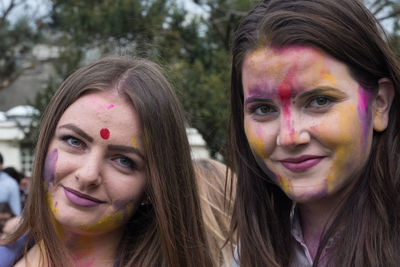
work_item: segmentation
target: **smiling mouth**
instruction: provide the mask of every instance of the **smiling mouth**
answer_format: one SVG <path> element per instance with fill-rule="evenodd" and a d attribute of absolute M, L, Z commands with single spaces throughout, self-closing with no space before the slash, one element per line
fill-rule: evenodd
<path fill-rule="evenodd" d="M 300 157 L 294 158 L 288 158 L 281 160 L 280 161 L 280 162 L 284 167 L 292 172 L 304 172 L 318 164 L 324 157 L 324 156 L 305 155 Z"/>
<path fill-rule="evenodd" d="M 79 206 L 86 207 L 93 207 L 105 203 L 105 202 L 91 196 L 87 195 L 75 190 L 68 187 L 62 186 L 67 199 L 74 204 Z"/>

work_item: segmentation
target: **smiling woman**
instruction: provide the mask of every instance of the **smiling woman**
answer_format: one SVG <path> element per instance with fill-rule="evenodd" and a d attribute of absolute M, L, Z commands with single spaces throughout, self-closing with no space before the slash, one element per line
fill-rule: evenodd
<path fill-rule="evenodd" d="M 236 265 L 249 267 L 262 266 L 398 266 L 400 259 L 400 168 L 400 131 L 400 64 L 390 48 L 377 21 L 359 0 L 263 0 L 243 18 L 236 32 L 233 47 L 231 95 L 230 142 L 231 167 L 237 178 L 236 195 L 230 233 L 237 231 L 238 244 Z"/>
<path fill-rule="evenodd" d="M 156 65 L 146 60 L 132 60 L 121 58 L 106 58 L 80 69 L 66 79 L 54 96 L 43 115 L 33 169 L 31 191 L 18 230 L 9 238 L 7 247 L 0 248 L 1 266 L 69 266 L 208 266 L 212 265 L 203 228 L 196 185 L 185 128 L 185 124 L 180 107 L 171 88 Z M 23 248 L 16 249 L 21 240 L 26 240 L 27 251 L 23 254 Z"/>

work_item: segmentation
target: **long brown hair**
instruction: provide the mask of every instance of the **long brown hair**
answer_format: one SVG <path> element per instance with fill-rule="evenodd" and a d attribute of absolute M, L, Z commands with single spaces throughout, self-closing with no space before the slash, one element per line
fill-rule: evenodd
<path fill-rule="evenodd" d="M 210 250 L 210 252 L 216 266 L 230 266 L 232 262 L 233 256 L 232 250 L 230 245 L 236 245 L 235 237 L 229 246 L 226 241 L 228 237 L 231 218 L 231 204 L 226 196 L 225 192 L 235 192 L 235 188 L 231 188 L 231 186 L 235 187 L 237 185 L 230 182 L 231 177 L 235 178 L 235 176 L 230 176 L 230 173 L 225 164 L 209 158 L 194 159 L 194 164 L 199 191 L 202 214 L 208 239 Z M 228 176 L 228 180 L 224 179 Z"/>
<path fill-rule="evenodd" d="M 241 22 L 235 34 L 233 49 L 231 84 L 230 151 L 232 168 L 238 179 L 236 199 L 231 226 L 231 230 L 237 230 L 239 242 L 239 257 L 241 266 L 289 266 L 292 240 L 290 232 L 290 213 L 292 202 L 273 181 L 270 176 L 260 169 L 252 154 L 244 132 L 243 111 L 242 64 L 247 54 L 262 46 L 282 47 L 292 45 L 304 45 L 320 49 L 347 65 L 354 78 L 367 89 L 376 90 L 380 78 L 386 77 L 392 80 L 395 91 L 395 97 L 390 111 L 388 128 L 383 132 L 374 132 L 371 153 L 368 161 L 356 184 L 337 209 L 321 239 L 314 263 L 317 267 L 322 250 L 333 235 L 340 230 L 340 234 L 336 239 L 330 264 L 334 266 L 397 266 L 400 261 L 400 167 L 400 113 L 400 68 L 399 63 L 389 46 L 383 30 L 377 21 L 359 0 L 266 0 L 255 6 Z"/>
<path fill-rule="evenodd" d="M 147 60 L 110 57 L 93 63 L 78 70 L 66 79 L 53 97 L 43 115 L 36 150 L 32 176 L 32 183 L 28 201 L 24 210 L 22 224 L 10 241 L 12 242 L 28 231 L 30 236 L 37 242 L 43 241 L 46 260 L 52 266 L 64 266 L 68 258 L 52 224 L 43 184 L 43 167 L 47 151 L 58 121 L 66 109 L 84 93 L 95 90 L 117 90 L 129 100 L 139 115 L 143 128 L 144 151 L 147 163 L 146 171 L 148 179 L 146 193 L 149 199 L 149 204 L 139 208 L 127 224 L 118 249 L 118 266 L 212 266 L 202 221 L 195 177 L 190 154 L 190 150 L 185 129 L 185 123 L 181 108 L 171 87 L 157 65 Z"/>

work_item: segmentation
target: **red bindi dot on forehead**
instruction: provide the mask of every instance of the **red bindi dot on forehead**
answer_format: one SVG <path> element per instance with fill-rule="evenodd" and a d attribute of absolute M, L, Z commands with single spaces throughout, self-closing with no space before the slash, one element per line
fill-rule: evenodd
<path fill-rule="evenodd" d="M 108 139 L 110 136 L 110 131 L 106 128 L 104 128 L 100 130 L 100 136 L 104 139 Z"/>

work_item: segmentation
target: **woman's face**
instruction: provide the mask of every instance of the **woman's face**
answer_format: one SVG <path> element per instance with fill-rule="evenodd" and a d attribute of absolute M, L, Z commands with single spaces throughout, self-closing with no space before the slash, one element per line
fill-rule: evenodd
<path fill-rule="evenodd" d="M 374 99 L 374 95 L 364 89 L 350 74 L 346 65 L 318 50 L 310 47 L 291 46 L 283 48 L 261 48 L 247 55 L 243 64 L 244 116 L 245 132 L 250 146 L 260 166 L 267 172 L 273 171 L 276 182 L 289 197 L 301 203 L 331 196 L 350 184 L 366 164 L 370 151 L 373 133 L 371 103 Z"/>
<path fill-rule="evenodd" d="M 44 172 L 44 178 L 48 192 L 48 201 L 56 222 L 65 230 L 80 233 L 98 234 L 122 229 L 124 224 L 136 210 L 143 197 L 146 181 L 145 168 L 146 164 L 142 140 L 142 126 L 137 113 L 133 107 L 114 91 L 104 92 L 97 91 L 82 96 L 65 111 L 58 123 L 47 153 Z"/>

